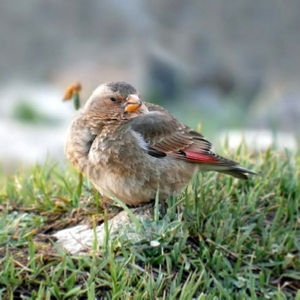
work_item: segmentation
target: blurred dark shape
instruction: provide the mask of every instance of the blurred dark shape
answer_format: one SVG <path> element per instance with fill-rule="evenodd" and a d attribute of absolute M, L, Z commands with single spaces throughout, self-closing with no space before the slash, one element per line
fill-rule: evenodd
<path fill-rule="evenodd" d="M 204 75 L 200 76 L 195 80 L 194 85 L 198 87 L 207 87 L 207 86 L 217 90 L 221 95 L 221 96 L 225 96 L 232 92 L 235 88 L 236 84 L 236 80 L 232 74 L 221 69 L 219 71 L 213 72 L 210 73 L 205 76 Z"/>
<path fill-rule="evenodd" d="M 164 100 L 169 100 L 177 98 L 180 90 L 178 74 L 180 70 L 173 64 L 171 62 L 153 55 L 148 58 L 147 63 L 148 70 L 147 73 L 147 84 L 146 84 L 148 92 L 146 93 L 152 98 L 152 102 L 160 102 L 164 102 Z M 156 99 L 160 99 L 159 101 Z"/>
<path fill-rule="evenodd" d="M 262 79 L 260 75 L 244 77 L 239 77 L 232 72 L 221 67 L 201 75 L 195 76 L 195 80 L 192 83 L 192 89 L 210 89 L 216 91 L 219 95 L 221 100 L 229 100 L 231 95 L 239 99 L 239 104 L 247 108 L 259 93 L 262 86 Z"/>

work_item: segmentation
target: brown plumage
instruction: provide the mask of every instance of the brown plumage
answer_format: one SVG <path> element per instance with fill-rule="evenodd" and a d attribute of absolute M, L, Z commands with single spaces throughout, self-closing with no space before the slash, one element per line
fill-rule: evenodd
<path fill-rule="evenodd" d="M 218 171 L 242 179 L 248 179 L 247 174 L 256 174 L 251 171 L 242 167 L 237 163 L 214 154 L 211 150 L 211 144 L 200 134 L 181 123 L 163 108 L 154 104 L 141 102 L 135 89 L 129 84 L 122 82 L 112 82 L 107 84 L 100 85 L 93 93 L 85 105 L 83 110 L 75 119 L 69 129 L 65 150 L 67 157 L 78 170 L 88 177 L 102 195 L 111 198 L 115 197 L 129 205 L 138 205 L 154 199 L 158 190 L 160 199 L 164 199 L 173 194 L 181 191 L 198 172 L 207 171 Z"/>

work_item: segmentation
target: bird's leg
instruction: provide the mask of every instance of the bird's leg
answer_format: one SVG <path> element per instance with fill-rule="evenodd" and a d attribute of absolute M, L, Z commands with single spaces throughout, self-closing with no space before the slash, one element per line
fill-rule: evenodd
<path fill-rule="evenodd" d="M 160 213 L 162 217 L 166 215 L 168 208 L 168 204 L 166 200 L 167 199 L 160 199 L 159 202 L 159 213 Z"/>
<path fill-rule="evenodd" d="M 159 199 L 157 204 L 158 206 L 158 212 L 161 217 L 164 217 L 166 215 L 168 208 L 168 204 L 166 200 L 167 199 Z M 148 203 L 152 203 L 154 206 L 155 208 L 156 200 L 154 199 L 150 199 L 150 202 Z"/>
<path fill-rule="evenodd" d="M 113 200 L 110 198 L 106 197 L 102 197 L 100 204 L 100 207 L 104 210 L 108 211 L 109 210 L 118 210 L 119 213 L 122 209 L 123 210 L 122 208 L 113 204 Z"/>

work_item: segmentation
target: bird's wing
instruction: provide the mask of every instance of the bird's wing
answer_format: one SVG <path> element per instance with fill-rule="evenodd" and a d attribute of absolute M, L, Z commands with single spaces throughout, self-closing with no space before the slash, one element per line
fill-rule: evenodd
<path fill-rule="evenodd" d="M 198 162 L 209 163 L 218 162 L 218 158 L 210 151 L 211 147 L 211 143 L 206 140 L 202 135 L 194 131 L 190 128 L 182 124 L 171 115 L 162 111 L 158 111 L 156 110 L 132 119 L 130 123 L 132 129 L 141 135 L 145 141 L 149 146 L 149 155 L 160 156 L 171 155 L 177 158 Z"/>
<path fill-rule="evenodd" d="M 147 105 L 150 112 L 139 116 L 131 120 L 130 123 L 132 130 L 141 135 L 148 146 L 148 154 L 157 157 L 173 156 L 175 158 L 205 165 L 207 170 L 213 170 L 224 173 L 242 179 L 248 179 L 247 174 L 257 174 L 254 172 L 242 167 L 238 163 L 220 156 L 211 151 L 211 143 L 204 138 L 201 134 L 196 132 L 187 126 L 181 123 L 163 108 L 159 106 L 155 105 L 148 106 L 148 102 Z"/>

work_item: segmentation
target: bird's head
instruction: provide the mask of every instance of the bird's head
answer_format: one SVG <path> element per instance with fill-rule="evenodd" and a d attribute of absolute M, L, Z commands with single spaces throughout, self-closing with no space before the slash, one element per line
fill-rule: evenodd
<path fill-rule="evenodd" d="M 83 112 L 87 117 L 91 117 L 95 121 L 106 122 L 110 123 L 115 121 L 119 121 L 128 120 L 133 118 L 137 116 L 148 112 L 146 105 L 142 103 L 135 88 L 128 84 L 124 82 L 112 82 L 104 84 L 97 87 L 92 94 L 86 103 Z"/>

